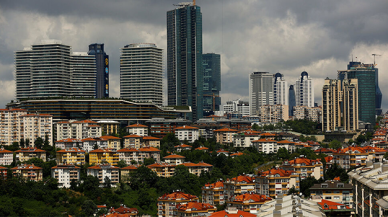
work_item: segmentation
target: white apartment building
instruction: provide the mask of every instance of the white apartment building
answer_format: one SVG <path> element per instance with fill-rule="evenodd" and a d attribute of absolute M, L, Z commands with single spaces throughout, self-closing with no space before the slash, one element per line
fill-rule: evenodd
<path fill-rule="evenodd" d="M 252 141 L 254 141 L 260 139 L 260 132 L 251 130 L 249 131 L 245 131 L 237 133 L 233 135 L 233 143 L 234 147 L 240 147 L 245 148 L 252 147 Z"/>
<path fill-rule="evenodd" d="M 274 85 L 274 80 L 273 75 L 268 73 L 269 72 L 254 72 L 250 75 L 249 84 L 249 97 L 250 115 L 256 115 L 258 110 L 260 106 L 267 105 L 273 105 L 274 103 L 274 88 L 273 83 Z"/>
<path fill-rule="evenodd" d="M 98 123 L 94 121 L 88 120 L 78 121 L 74 120 L 70 120 L 68 121 L 62 121 L 57 123 L 57 140 L 61 140 L 70 138 L 79 139 L 83 139 L 93 137 L 91 138 L 97 137 L 101 137 L 102 133 L 101 128 L 101 126 L 97 125 Z"/>
<path fill-rule="evenodd" d="M 51 146 L 53 145 L 52 140 L 52 131 L 53 133 L 52 124 L 52 115 L 46 114 L 27 114 L 25 115 L 20 116 L 20 121 L 22 122 L 23 134 L 22 134 L 24 139 L 29 139 L 30 144 L 24 144 L 30 146 L 34 146 L 34 143 L 36 139 L 41 137 L 44 141 L 47 135 L 50 147 Z"/>
<path fill-rule="evenodd" d="M 61 149 L 67 149 L 75 147 L 82 147 L 82 141 L 78 139 L 65 139 L 61 140 L 55 142 L 55 147 Z"/>
<path fill-rule="evenodd" d="M 140 124 L 133 124 L 126 127 L 127 128 L 127 132 L 131 135 L 136 135 L 144 137 L 144 136 L 148 136 L 148 126 Z"/>
<path fill-rule="evenodd" d="M 225 113 L 232 114 L 240 114 L 243 116 L 249 116 L 249 103 L 247 102 L 242 101 L 239 99 L 232 101 L 227 101 L 225 105 L 223 105 L 223 110 Z"/>
<path fill-rule="evenodd" d="M 303 71 L 300 78 L 296 81 L 295 88 L 295 94 L 296 106 L 303 106 L 314 107 L 314 85 L 313 81 L 306 71 Z"/>
<path fill-rule="evenodd" d="M 1 145 L 12 145 L 13 142 L 19 142 L 21 138 L 25 138 L 23 136 L 22 123 L 19 118 L 21 115 L 25 115 L 27 114 L 27 110 L 21 109 L 0 109 L 0 141 Z"/>
<path fill-rule="evenodd" d="M 5 150 L 3 146 L 2 146 L 0 150 L 0 165 L 10 165 L 13 161 L 13 152 L 8 150 Z"/>
<path fill-rule="evenodd" d="M 139 102 L 151 102 L 158 106 L 162 106 L 163 100 L 163 87 L 162 80 L 163 74 L 162 54 L 163 50 L 152 43 L 140 43 L 136 44 L 125 45 L 121 50 L 120 63 L 120 98 L 128 99 Z"/>
<path fill-rule="evenodd" d="M 285 81 L 283 74 L 277 73 L 274 76 L 274 102 L 275 106 L 277 104 L 288 105 L 289 103 L 289 90 L 288 83 L 289 82 Z"/>
<path fill-rule="evenodd" d="M 58 188 L 64 188 L 62 187 L 69 188 L 71 185 L 72 180 L 79 181 L 80 179 L 80 167 L 79 167 L 72 165 L 58 165 L 56 166 L 51 168 L 51 176 L 56 179 L 58 180 Z"/>
<path fill-rule="evenodd" d="M 281 121 L 282 120 L 286 121 L 290 118 L 289 117 L 288 105 L 284 105 L 279 104 L 275 105 L 265 105 L 258 107 L 258 108 L 257 112 L 260 118 L 260 121 L 263 123 L 277 123 Z"/>
<path fill-rule="evenodd" d="M 175 135 L 180 141 L 184 141 L 186 140 L 192 143 L 196 140 L 198 140 L 199 136 L 199 128 L 195 127 L 188 126 L 184 125 L 185 126 L 175 128 Z"/>
<path fill-rule="evenodd" d="M 110 179 L 112 188 L 113 187 L 116 186 L 116 185 L 119 181 L 119 167 L 117 167 L 107 164 L 109 165 L 98 165 L 90 167 L 87 169 L 87 173 L 88 177 L 90 175 L 97 177 L 99 180 L 100 186 L 104 186 L 105 180 L 106 177 Z"/>
<path fill-rule="evenodd" d="M 82 149 L 87 153 L 88 153 L 93 150 L 94 150 L 94 148 L 97 144 L 98 149 L 104 149 L 108 148 L 108 140 L 98 137 L 96 138 L 90 138 L 82 139 Z"/>
<path fill-rule="evenodd" d="M 260 152 L 267 153 L 265 154 L 273 153 L 277 153 L 278 148 L 277 145 L 277 141 L 270 139 L 261 139 L 253 141 L 252 142 L 253 146 Z"/>

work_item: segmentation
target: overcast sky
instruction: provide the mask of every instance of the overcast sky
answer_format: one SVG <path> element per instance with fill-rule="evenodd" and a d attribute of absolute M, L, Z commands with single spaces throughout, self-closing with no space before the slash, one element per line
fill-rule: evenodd
<path fill-rule="evenodd" d="M 322 87 L 325 77 L 336 78 L 337 70 L 343 70 L 352 57 L 356 60 L 366 63 L 373 63 L 373 53 L 383 55 L 375 58 L 379 69 L 380 87 L 383 94 L 383 113 L 388 109 L 388 0 L 343 0 L 339 1 L 279 0 L 260 1 L 256 0 L 197 0 L 197 5 L 201 7 L 203 19 L 203 53 L 213 52 L 221 54 L 222 86 L 221 96 L 223 102 L 240 98 L 248 101 L 248 75 L 254 71 L 281 72 L 289 84 L 293 84 L 303 70 L 307 71 L 315 83 L 315 101 L 321 104 L 321 95 Z M 90 43 L 105 43 L 106 52 L 110 55 L 110 96 L 119 97 L 119 64 L 120 48 L 131 43 L 153 43 L 164 49 L 164 58 L 166 58 L 166 12 L 174 8 L 173 4 L 181 2 L 170 0 L 117 0 L 113 1 L 101 0 L 0 0 L 0 87 L 2 91 L 0 102 L 2 108 L 15 97 L 14 62 L 14 52 L 46 39 L 60 39 L 64 44 L 71 45 L 74 52 L 82 51 L 86 52 Z"/>

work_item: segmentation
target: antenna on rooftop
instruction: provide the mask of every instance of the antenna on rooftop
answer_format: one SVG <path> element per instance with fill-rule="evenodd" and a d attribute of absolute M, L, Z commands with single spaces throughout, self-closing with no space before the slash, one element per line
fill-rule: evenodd
<path fill-rule="evenodd" d="M 378 56 L 382 56 L 378 54 L 372 54 L 373 57 L 374 55 L 374 67 L 376 65 L 375 62 L 375 57 Z"/>

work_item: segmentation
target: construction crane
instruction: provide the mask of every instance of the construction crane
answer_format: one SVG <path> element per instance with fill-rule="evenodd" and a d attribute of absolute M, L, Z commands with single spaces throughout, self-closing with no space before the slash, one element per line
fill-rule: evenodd
<path fill-rule="evenodd" d="M 215 98 L 218 97 L 219 97 L 219 95 L 215 95 L 214 93 L 210 94 L 203 94 L 203 96 L 212 96 L 213 98 L 212 107 L 213 105 L 213 111 L 215 111 Z"/>
<path fill-rule="evenodd" d="M 378 56 L 382 56 L 378 54 L 372 54 L 373 57 L 374 55 L 374 66 L 376 66 L 375 61 L 375 57 Z"/>

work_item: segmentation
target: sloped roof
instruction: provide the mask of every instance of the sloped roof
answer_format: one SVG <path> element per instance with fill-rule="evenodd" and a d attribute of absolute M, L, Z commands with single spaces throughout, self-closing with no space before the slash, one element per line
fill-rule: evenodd
<path fill-rule="evenodd" d="M 224 128 L 222 129 L 215 130 L 212 132 L 237 132 L 239 131 L 234 129 L 228 128 Z"/>
<path fill-rule="evenodd" d="M 246 193 L 244 194 L 238 195 L 234 197 L 233 202 L 241 202 L 248 201 L 256 203 L 259 202 L 264 202 L 272 200 L 272 198 L 265 196 L 267 195 L 254 194 Z"/>
<path fill-rule="evenodd" d="M 238 210 L 237 213 L 229 213 L 225 210 L 221 211 L 212 213 L 209 217 L 256 217 L 256 215 L 248 212 L 243 212 L 245 211 Z"/>
<path fill-rule="evenodd" d="M 56 141 L 57 142 L 83 142 L 81 140 L 73 138 L 66 138 L 68 139 L 64 139 Z"/>
<path fill-rule="evenodd" d="M 176 126 L 175 130 L 185 130 L 186 129 L 197 130 L 200 128 L 189 126 L 183 125 L 185 126 L 177 127 Z"/>
<path fill-rule="evenodd" d="M 44 150 L 38 149 L 33 147 L 30 147 L 26 148 L 21 148 L 21 149 L 16 151 L 17 153 L 26 152 L 47 152 Z"/>
<path fill-rule="evenodd" d="M 88 169 L 119 169 L 121 168 L 111 165 L 107 164 L 105 165 L 97 165 L 86 168 Z"/>
<path fill-rule="evenodd" d="M 129 165 L 129 166 L 121 168 L 121 170 L 136 170 L 137 168 L 137 164 L 136 166 L 134 165 Z"/>
<path fill-rule="evenodd" d="M 295 142 L 293 142 L 286 140 L 283 140 L 281 141 L 276 142 L 279 144 L 295 144 Z"/>
<path fill-rule="evenodd" d="M 320 164 L 321 162 L 318 160 L 314 160 L 303 157 L 301 157 L 291 160 L 289 160 L 288 162 L 290 165 L 301 164 L 306 164 L 306 166 L 311 166 L 316 164 Z M 284 161 L 286 162 L 288 161 L 286 161 Z"/>
<path fill-rule="evenodd" d="M 245 154 L 241 152 L 236 152 L 238 153 L 234 153 L 229 156 L 240 156 Z"/>
<path fill-rule="evenodd" d="M 229 179 L 232 181 L 239 182 L 254 183 L 255 178 L 250 176 L 244 175 L 240 175 L 236 177 Z M 229 180 L 228 178 L 227 180 Z"/>
<path fill-rule="evenodd" d="M 91 124 L 95 124 L 99 123 L 91 120 L 83 120 L 81 121 L 75 121 L 71 123 L 74 124 L 72 123 L 78 124 L 88 123 Z"/>
<path fill-rule="evenodd" d="M 117 140 L 121 138 L 113 136 L 107 135 L 99 137 L 107 140 Z"/>
<path fill-rule="evenodd" d="M 197 211 L 206 211 L 210 209 L 215 211 L 216 209 L 216 207 L 211 205 L 208 203 L 202 203 L 194 201 L 193 202 L 189 202 L 184 204 L 177 205 L 177 209 L 180 211 L 185 211 L 189 209 L 192 211 L 190 212 Z"/>
<path fill-rule="evenodd" d="M 147 137 L 143 137 L 143 140 L 161 140 L 161 138 L 154 137 L 150 136 L 145 136 Z"/>
<path fill-rule="evenodd" d="M 217 149 L 217 153 L 228 153 L 230 152 L 223 149 L 219 149 L 218 151 Z"/>
<path fill-rule="evenodd" d="M 110 152 L 114 152 L 110 149 L 96 149 L 89 152 L 90 153 L 101 153 Z"/>
<path fill-rule="evenodd" d="M 146 166 L 151 169 L 151 168 L 155 168 L 168 167 L 176 167 L 176 166 L 175 164 L 161 163 L 156 163 Z"/>
<path fill-rule="evenodd" d="M 183 159 L 187 157 L 185 157 L 180 155 L 172 154 L 173 155 L 169 155 L 162 158 L 167 159 L 176 159 L 178 158 Z"/>
<path fill-rule="evenodd" d="M 251 141 L 254 142 L 270 142 L 277 143 L 277 141 L 275 140 L 262 138 L 262 139 Z"/>
<path fill-rule="evenodd" d="M 160 150 L 154 147 L 143 147 L 139 149 L 139 151 L 146 152 L 160 152 Z"/>
<path fill-rule="evenodd" d="M 135 134 L 131 134 L 131 135 L 124 136 L 123 138 L 141 138 L 143 137 Z"/>
<path fill-rule="evenodd" d="M 210 189 L 224 187 L 224 182 L 222 181 L 218 181 L 214 183 L 209 183 L 205 184 L 205 186 L 201 188 L 204 189 L 204 187 L 209 187 Z"/>
<path fill-rule="evenodd" d="M 194 195 L 187 194 L 183 192 L 179 191 L 168 194 L 169 193 L 167 193 L 158 198 L 158 200 L 178 200 L 176 199 L 185 200 L 198 200 L 198 197 Z"/>
<path fill-rule="evenodd" d="M 1 146 L 0 153 L 9 153 L 10 154 L 14 152 L 4 149 L 4 147 L 2 147 Z"/>
<path fill-rule="evenodd" d="M 0 166 L 0 170 L 3 170 L 8 169 L 8 168 Z"/>
<path fill-rule="evenodd" d="M 195 148 L 195 150 L 208 150 L 210 148 L 204 147 L 197 147 L 199 148 Z"/>
<path fill-rule="evenodd" d="M 126 126 L 128 128 L 148 128 L 148 126 L 140 124 L 134 124 Z"/>
<path fill-rule="evenodd" d="M 42 168 L 40 167 L 38 167 L 33 164 L 22 164 L 24 165 L 20 165 L 11 169 L 12 170 L 42 170 Z"/>
<path fill-rule="evenodd" d="M 344 206 L 347 208 L 345 209 L 350 209 L 350 207 L 345 205 L 345 204 L 338 203 L 327 200 L 322 199 L 322 201 L 317 203 L 322 207 L 323 210 L 332 210 L 330 209 L 337 210 L 338 208 L 338 206 Z"/>
<path fill-rule="evenodd" d="M 333 149 L 323 148 L 321 148 L 314 151 L 316 153 L 336 153 L 337 151 Z"/>
<path fill-rule="evenodd" d="M 289 177 L 293 172 L 294 171 L 289 171 L 282 169 L 279 168 L 275 169 L 277 168 L 273 168 L 267 171 L 261 172 L 259 172 L 258 175 L 264 177 L 268 175 L 274 175 L 279 174 L 281 178 L 282 177 Z"/>
<path fill-rule="evenodd" d="M 73 165 L 65 164 L 60 164 L 62 165 L 57 165 L 51 168 L 52 169 L 79 169 L 81 168 Z"/>
<path fill-rule="evenodd" d="M 78 152 L 86 152 L 84 150 L 74 147 L 72 148 L 66 149 L 57 151 L 57 153 L 60 152 L 58 153 L 63 153 Z"/>
<path fill-rule="evenodd" d="M 115 209 L 116 208 L 110 208 L 109 211 L 111 213 L 123 214 L 134 213 L 138 213 L 138 210 L 136 208 L 132 208 L 121 206 L 120 207 Z"/>
<path fill-rule="evenodd" d="M 174 146 L 176 148 L 191 148 L 192 146 L 184 144 L 180 144 L 182 145 Z"/>
<path fill-rule="evenodd" d="M 261 136 L 268 137 L 273 137 L 277 135 L 275 134 L 274 134 L 266 132 L 267 133 L 263 133 L 259 135 Z"/>
<path fill-rule="evenodd" d="M 117 151 L 118 152 L 138 152 L 140 151 L 134 148 L 124 148 Z"/>

